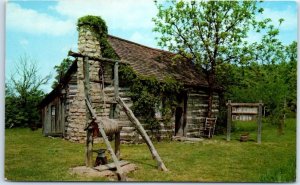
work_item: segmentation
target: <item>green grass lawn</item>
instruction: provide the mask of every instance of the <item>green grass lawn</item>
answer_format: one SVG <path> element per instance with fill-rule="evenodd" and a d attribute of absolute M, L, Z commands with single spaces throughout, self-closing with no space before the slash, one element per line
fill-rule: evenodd
<path fill-rule="evenodd" d="M 262 144 L 259 145 L 255 142 L 256 138 L 256 123 L 242 122 L 235 123 L 235 132 L 232 133 L 232 141 L 227 142 L 224 135 L 218 135 L 211 139 L 196 143 L 174 142 L 160 142 L 154 144 L 165 164 L 170 172 L 164 172 L 156 170 L 156 163 L 152 158 L 150 152 L 145 144 L 133 145 L 127 145 L 123 144 L 121 147 L 121 158 L 137 165 L 139 169 L 132 173 L 128 174 L 128 177 L 137 181 L 167 181 L 208 182 L 294 182 L 296 177 L 296 123 L 295 119 L 288 119 L 284 131 L 284 135 L 279 136 L 275 127 L 264 124 L 262 134 Z M 85 148 L 84 144 L 72 143 L 59 138 L 54 138 L 42 137 L 41 130 L 33 131 L 26 129 L 6 129 L 5 134 L 5 176 L 8 180 L 15 181 L 107 181 L 107 179 L 101 178 L 91 178 L 74 175 L 69 175 L 69 168 L 77 166 L 84 165 L 84 152 Z M 242 142 L 238 141 L 240 133 L 250 132 L 250 141 L 246 142 Z M 95 148 L 105 147 L 103 144 L 94 144 Z"/>

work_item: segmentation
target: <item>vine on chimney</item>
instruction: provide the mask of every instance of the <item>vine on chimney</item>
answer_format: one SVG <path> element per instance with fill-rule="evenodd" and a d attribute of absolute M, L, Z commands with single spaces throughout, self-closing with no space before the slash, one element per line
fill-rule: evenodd
<path fill-rule="evenodd" d="M 90 29 L 92 33 L 96 37 L 100 44 L 101 51 L 101 55 L 106 58 L 117 59 L 119 59 L 117 55 L 113 49 L 108 42 L 107 37 L 108 33 L 106 24 L 104 20 L 99 16 L 96 16 L 88 15 L 78 19 L 77 25 L 77 29 L 79 32 L 81 27 L 82 28 Z"/>

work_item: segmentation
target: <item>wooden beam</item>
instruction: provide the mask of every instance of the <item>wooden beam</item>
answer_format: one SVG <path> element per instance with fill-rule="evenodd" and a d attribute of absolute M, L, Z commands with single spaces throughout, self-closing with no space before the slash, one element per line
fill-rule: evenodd
<path fill-rule="evenodd" d="M 256 115 L 259 113 L 257 112 L 242 112 L 232 111 L 232 114 L 236 114 L 239 115 L 237 114 L 246 115 Z"/>
<path fill-rule="evenodd" d="M 226 104 L 227 106 L 227 141 L 230 141 L 231 130 L 232 114 L 231 100 L 228 100 L 228 103 Z"/>
<path fill-rule="evenodd" d="M 101 171 L 99 172 L 106 170 L 115 169 L 116 167 L 117 166 L 113 163 L 108 163 L 110 164 L 101 165 L 93 168 L 96 169 L 97 171 Z M 121 160 L 123 161 L 119 161 L 120 166 L 123 166 L 129 164 L 129 162 L 127 161 Z"/>
<path fill-rule="evenodd" d="M 257 122 L 258 126 L 257 137 L 257 143 L 260 144 L 261 144 L 261 138 L 262 122 L 262 108 L 263 104 L 261 100 L 260 101 L 258 111 L 258 117 Z"/>
<path fill-rule="evenodd" d="M 168 170 L 164 164 L 158 153 L 155 148 L 152 142 L 141 124 L 130 109 L 127 107 L 123 100 L 119 97 L 118 96 L 117 101 L 121 106 L 126 114 L 130 120 L 135 126 L 139 132 L 142 137 L 145 141 L 148 146 L 149 149 L 151 153 L 153 158 L 155 158 L 157 162 L 158 168 L 164 171 L 168 171 Z"/>
<path fill-rule="evenodd" d="M 259 103 L 231 103 L 231 107 L 240 107 L 238 106 L 245 107 L 257 107 L 261 104 Z M 226 106 L 228 104 L 227 102 Z"/>
<path fill-rule="evenodd" d="M 117 169 L 118 179 L 122 181 L 126 181 L 126 179 L 125 175 L 124 175 L 119 163 L 118 159 L 115 154 L 111 146 L 106 134 L 104 130 L 104 123 L 99 119 L 98 118 L 95 111 L 92 107 L 91 104 L 87 98 L 85 98 L 86 103 L 89 110 L 92 116 L 92 117 L 96 119 L 96 122 L 98 122 L 99 130 L 103 138 L 109 153 L 110 153 L 111 156 Z"/>
<path fill-rule="evenodd" d="M 116 132 L 118 133 L 115 133 L 115 147 L 114 145 L 115 149 L 115 153 L 116 157 L 120 160 L 120 147 L 121 141 L 120 143 L 121 139 L 120 136 L 120 132 Z"/>
<path fill-rule="evenodd" d="M 68 53 L 68 56 L 71 56 L 76 58 L 81 57 L 87 57 L 92 60 L 102 62 L 102 61 L 107 62 L 113 64 L 117 62 L 121 64 L 129 64 L 129 62 L 124 60 L 120 60 L 112 59 L 101 57 L 94 57 L 86 55 L 80 54 L 82 53 L 77 53 L 70 50 Z"/>
<path fill-rule="evenodd" d="M 93 141 L 92 143 L 93 139 L 92 133 L 88 128 L 87 130 L 86 134 L 87 132 L 86 145 L 86 155 L 85 162 L 87 167 L 93 167 L 93 151 L 92 153 L 93 145 Z"/>
<path fill-rule="evenodd" d="M 93 167 L 93 151 L 92 153 L 93 145 L 93 139 L 91 130 L 87 129 L 86 134 L 86 157 L 85 162 L 87 167 Z M 83 66 L 84 82 L 84 90 L 85 98 L 86 96 L 89 100 L 89 101 L 91 100 L 89 95 L 90 85 L 89 70 L 89 66 L 88 57 L 84 57 L 83 62 Z M 90 115 L 88 110 L 86 110 L 86 128 L 89 124 Z"/>
<path fill-rule="evenodd" d="M 118 67 L 119 63 L 117 60 L 114 65 L 114 98 L 115 102 L 118 96 L 119 98 L 119 74 Z M 120 159 L 120 140 L 121 140 L 120 136 L 120 132 L 116 132 L 118 133 L 115 133 L 115 153 L 118 159 Z M 116 119 L 119 117 L 119 108 L 117 104 L 112 104 L 112 105 L 114 109 L 113 112 L 114 110 L 113 118 Z"/>
<path fill-rule="evenodd" d="M 118 63 L 117 61 L 114 65 L 114 97 L 116 102 L 117 97 L 119 97 L 119 82 L 118 67 Z M 115 105 L 114 108 L 114 112 L 113 116 L 114 114 L 114 119 L 116 119 L 120 116 L 118 116 L 119 114 L 119 110 L 118 105 Z"/>
<path fill-rule="evenodd" d="M 84 80 L 84 88 L 85 98 L 86 96 L 89 100 L 90 102 L 91 100 L 89 95 L 90 87 L 90 81 L 89 70 L 89 66 L 88 57 L 84 57 L 83 64 Z"/>

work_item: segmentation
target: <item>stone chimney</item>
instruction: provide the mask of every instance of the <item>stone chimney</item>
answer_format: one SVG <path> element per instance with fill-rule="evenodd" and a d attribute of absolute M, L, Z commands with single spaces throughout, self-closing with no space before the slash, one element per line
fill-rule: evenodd
<path fill-rule="evenodd" d="M 87 27 L 83 26 L 82 26 L 80 27 L 79 28 L 78 47 L 79 53 L 81 53 L 81 54 L 93 57 L 100 57 L 101 55 L 101 51 L 100 44 L 96 36 L 94 35 L 96 35 L 92 30 Z"/>

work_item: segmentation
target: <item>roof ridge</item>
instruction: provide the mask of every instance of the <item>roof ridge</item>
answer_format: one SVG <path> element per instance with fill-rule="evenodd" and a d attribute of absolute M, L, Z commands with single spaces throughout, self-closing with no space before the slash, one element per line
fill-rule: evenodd
<path fill-rule="evenodd" d="M 175 53 L 165 50 L 152 47 L 140 44 L 132 41 L 121 38 L 116 36 L 110 35 L 108 33 L 108 37 L 110 37 L 121 40 L 126 42 L 140 46 L 146 48 L 154 50 L 161 52 L 169 53 L 171 54 L 175 54 Z"/>

